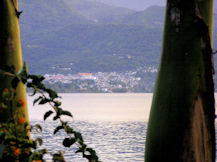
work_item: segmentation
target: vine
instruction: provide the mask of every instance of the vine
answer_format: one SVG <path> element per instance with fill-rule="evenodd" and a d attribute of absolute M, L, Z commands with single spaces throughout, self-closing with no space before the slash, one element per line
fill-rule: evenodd
<path fill-rule="evenodd" d="M 73 118 L 72 114 L 68 111 L 61 108 L 60 96 L 53 90 L 45 87 L 46 86 L 42 83 L 45 78 L 41 75 L 34 75 L 28 74 L 27 67 L 25 61 L 22 69 L 16 74 L 14 66 L 7 66 L 3 69 L 0 70 L 0 77 L 4 77 L 8 76 L 12 78 L 11 84 L 12 88 L 10 89 L 5 89 L 3 92 L 3 96 L 2 101 L 0 104 L 0 111 L 4 111 L 4 109 L 11 109 L 11 117 L 6 123 L 0 123 L 0 160 L 17 161 L 40 162 L 45 161 L 44 156 L 46 154 L 50 154 L 53 158 L 53 162 L 65 162 L 64 157 L 62 152 L 60 151 L 56 153 L 48 153 L 48 149 L 39 149 L 39 146 L 42 145 L 43 141 L 41 138 L 34 139 L 30 139 L 29 132 L 35 130 L 38 132 L 42 132 L 42 128 L 38 123 L 34 126 L 29 126 L 29 124 L 25 122 L 23 115 L 18 112 L 20 111 L 14 112 L 13 106 L 19 107 L 15 110 L 17 110 L 23 107 L 26 103 L 21 99 L 16 100 L 16 88 L 20 82 L 26 85 L 26 87 L 32 89 L 32 96 L 35 96 L 37 94 L 38 97 L 32 103 L 41 105 L 48 104 L 50 105 L 51 109 L 44 114 L 44 121 L 54 115 L 52 121 L 59 121 L 59 125 L 54 129 L 53 134 L 54 135 L 61 130 L 65 132 L 67 136 L 63 139 L 62 143 L 64 147 L 71 147 L 72 145 L 76 145 L 77 149 L 74 153 L 79 153 L 90 162 L 99 162 L 99 158 L 96 154 L 95 150 L 89 147 L 85 144 L 81 133 L 73 129 L 68 123 L 69 122 L 63 120 L 61 116 L 67 116 Z"/>

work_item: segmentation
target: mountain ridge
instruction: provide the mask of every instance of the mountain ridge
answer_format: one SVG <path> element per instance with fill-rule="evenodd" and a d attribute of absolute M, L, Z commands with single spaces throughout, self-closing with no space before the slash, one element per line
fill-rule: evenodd
<path fill-rule="evenodd" d="M 88 72 L 95 71 L 121 71 L 134 70 L 140 67 L 149 66 L 153 66 L 157 67 L 160 59 L 163 30 L 164 16 L 165 8 L 158 6 L 152 6 L 143 11 L 136 11 L 126 10 L 119 12 L 120 16 L 118 20 L 116 19 L 106 22 L 97 22 L 91 21 L 85 17 L 75 9 L 70 8 L 69 5 L 60 0 L 40 0 L 36 1 L 32 0 L 21 0 L 20 7 L 24 12 L 20 19 L 21 27 L 21 36 L 23 48 L 23 57 L 29 64 L 30 71 L 37 73 L 68 73 L 69 71 L 62 70 L 65 65 L 72 70 L 69 72 L 88 71 Z M 102 10 L 98 10 L 96 16 L 104 13 Z M 214 47 L 217 48 L 216 41 L 216 37 L 214 37 Z M 217 33 L 216 28 L 214 28 L 214 33 Z M 217 16 L 215 16 L 215 25 Z M 75 2 L 79 3 L 77 0 Z"/>

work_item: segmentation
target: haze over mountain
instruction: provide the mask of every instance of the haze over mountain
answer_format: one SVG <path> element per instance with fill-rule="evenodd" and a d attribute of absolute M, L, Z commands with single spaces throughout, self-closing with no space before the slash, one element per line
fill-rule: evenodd
<path fill-rule="evenodd" d="M 95 23 L 114 23 L 118 21 L 128 14 L 131 14 L 135 11 L 128 9 L 107 5 L 103 3 L 92 0 L 64 0 L 65 4 L 67 4 L 71 10 L 71 11 L 75 11 L 79 14 L 83 16 L 87 19 Z"/>
<path fill-rule="evenodd" d="M 152 6 L 143 11 L 135 11 L 128 9 L 109 5 L 91 0 L 20 0 L 20 10 L 24 11 L 20 19 L 24 60 L 28 62 L 29 68 L 31 72 L 44 74 L 49 73 L 90 72 L 105 71 L 109 72 L 114 71 L 119 71 L 134 70 L 146 66 L 158 66 L 161 50 L 163 25 L 164 21 L 164 14 L 165 8 L 158 6 Z M 213 31 L 216 35 L 216 26 Z M 216 36 L 214 43 L 216 48 Z M 69 68 L 70 71 L 64 70 Z"/>
<path fill-rule="evenodd" d="M 92 1 L 97 1 L 104 2 L 104 3 L 116 6 L 127 8 L 138 11 L 142 11 L 151 6 L 156 5 L 161 6 L 165 6 L 166 4 L 166 0 L 94 0 Z"/>

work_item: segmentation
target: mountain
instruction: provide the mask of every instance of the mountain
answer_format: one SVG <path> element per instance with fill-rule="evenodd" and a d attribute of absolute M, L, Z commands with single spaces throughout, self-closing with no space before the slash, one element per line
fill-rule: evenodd
<path fill-rule="evenodd" d="M 136 69 L 142 66 L 150 66 L 158 64 L 159 53 L 161 46 L 161 39 L 162 29 L 158 28 L 144 28 L 144 26 L 139 26 L 120 24 L 73 24 L 60 30 L 53 32 L 48 32 L 44 35 L 38 35 L 33 40 L 29 40 L 23 47 L 24 58 L 29 61 L 30 69 L 35 71 L 34 67 L 41 67 L 36 69 L 42 72 L 48 72 L 53 73 L 58 70 L 62 73 L 61 69 L 70 69 L 74 72 L 91 72 L 104 71 L 108 72 L 115 71 L 124 71 Z M 30 53 L 32 55 L 25 55 Z"/>
<path fill-rule="evenodd" d="M 147 0 L 93 0 L 96 1 L 104 2 L 106 4 L 110 4 L 110 5 L 122 7 L 131 9 L 133 10 L 142 11 L 151 6 L 157 5 L 161 6 L 165 6 L 166 5 L 166 1 L 164 0 L 153 0 L 155 1 Z"/>
<path fill-rule="evenodd" d="M 150 6 L 150 7 L 143 11 L 141 11 L 135 12 L 131 14 L 124 17 L 122 21 L 122 23 L 128 24 L 141 25 L 145 25 L 151 27 L 160 27 L 162 28 L 164 21 L 165 11 L 165 7 L 157 6 Z"/>
<path fill-rule="evenodd" d="M 154 6 L 150 7 L 143 11 L 134 11 L 117 7 L 113 7 L 104 3 L 96 3 L 92 0 L 64 0 L 20 0 L 20 10 L 24 11 L 20 18 L 23 55 L 24 60 L 28 62 L 29 72 L 40 73 L 65 73 L 88 72 L 93 72 L 100 71 L 105 72 L 134 70 L 141 67 L 152 66 L 157 67 L 160 59 L 163 30 L 164 14 L 165 7 Z M 216 50 L 217 44 L 216 37 L 214 37 L 214 47 Z M 214 26 L 214 33 L 216 36 L 217 30 Z M 87 10 L 90 12 L 89 17 Z M 216 14 L 215 16 L 215 24 L 216 22 Z M 94 21 L 96 19 L 99 21 Z"/>
<path fill-rule="evenodd" d="M 117 7 L 109 5 L 99 2 L 91 0 L 63 0 L 72 11 L 76 11 L 87 19 L 93 22 L 98 23 L 116 23 L 125 16 L 129 14 L 131 14 L 135 11 L 132 10 L 119 7 Z"/>
<path fill-rule="evenodd" d="M 40 31 L 48 31 L 55 30 L 61 27 L 69 25 L 73 22 L 74 23 L 89 23 L 89 21 L 85 18 L 69 8 L 67 4 L 63 3 L 62 0 L 20 0 L 19 3 L 19 7 L 23 12 L 23 13 L 20 19 L 20 25 L 23 32 L 22 31 L 23 34 L 35 32 Z"/>
<path fill-rule="evenodd" d="M 165 8 L 166 4 L 166 0 L 152 0 L 154 1 L 148 0 L 91 0 L 94 1 L 98 1 L 115 6 L 127 8 L 138 11 L 142 11 L 148 8 L 148 7 L 157 5 L 160 6 L 164 6 Z M 214 13 L 217 13 L 217 0 L 214 0 Z"/>
<path fill-rule="evenodd" d="M 156 52 L 160 50 L 161 39 L 158 39 L 162 34 L 161 27 L 155 30 L 147 25 L 146 29 L 142 23 L 137 24 L 131 23 L 123 23 L 122 21 L 131 15 L 134 15 L 135 11 L 130 10 L 103 4 L 104 3 L 95 3 L 91 0 L 69 0 L 65 1 L 59 0 L 40 0 L 36 1 L 32 0 L 20 0 L 20 10 L 24 11 L 20 19 L 21 29 L 21 37 L 23 49 L 23 58 L 28 62 L 30 71 L 36 73 L 63 72 L 64 66 L 71 68 L 73 72 L 84 71 L 123 71 L 137 68 L 146 64 L 156 64 L 155 58 L 151 59 L 151 55 L 160 55 Z M 98 22 L 94 22 L 93 19 L 98 19 Z M 149 61 L 145 58 L 149 58 Z"/>

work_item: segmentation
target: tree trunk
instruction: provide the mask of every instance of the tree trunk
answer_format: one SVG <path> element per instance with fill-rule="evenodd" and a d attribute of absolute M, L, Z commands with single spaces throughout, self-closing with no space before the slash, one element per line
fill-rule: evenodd
<path fill-rule="evenodd" d="M 212 30 L 212 12 L 213 0 L 167 0 L 167 6 L 164 33 L 162 56 L 155 89 L 153 99 L 148 126 L 147 136 L 146 141 L 145 162 L 157 162 L 161 161 L 172 162 L 215 162 L 215 126 L 214 128 L 215 112 L 213 74 L 214 72 L 212 62 L 211 38 Z"/>
<path fill-rule="evenodd" d="M 0 69 L 4 68 L 7 64 L 9 66 L 14 65 L 16 70 L 16 72 L 22 68 L 22 58 L 21 47 L 20 38 L 19 19 L 18 4 L 17 0 L 0 0 L 0 54 Z M 27 102 L 26 97 L 26 93 L 25 86 L 21 83 L 19 83 L 17 88 L 16 91 L 16 98 L 17 100 L 21 99 L 24 101 L 24 105 L 22 108 L 14 107 L 13 108 L 13 114 L 10 113 L 12 112 L 8 109 L 5 110 L 0 113 L 0 122 L 5 122 L 12 116 L 10 115 L 15 115 L 14 113 L 18 114 L 21 116 L 28 122 Z M 0 101 L 2 101 L 2 94 L 5 88 L 9 89 L 10 90 L 12 86 L 11 87 L 11 83 L 12 77 L 6 76 L 4 78 L 0 77 Z"/>

